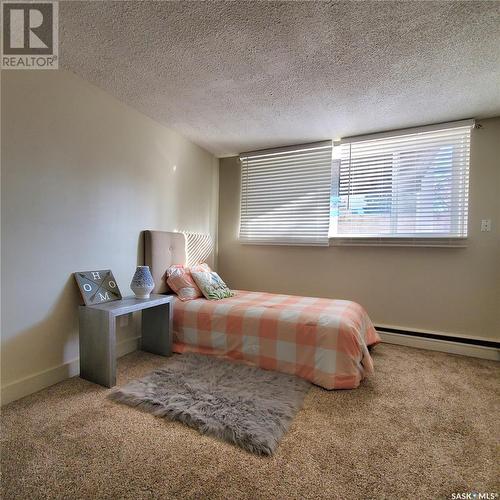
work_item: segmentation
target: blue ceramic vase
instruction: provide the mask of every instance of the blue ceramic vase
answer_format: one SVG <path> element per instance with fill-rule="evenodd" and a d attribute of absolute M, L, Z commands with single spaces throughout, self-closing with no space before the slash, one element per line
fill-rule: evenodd
<path fill-rule="evenodd" d="M 153 278 L 150 271 L 149 266 L 138 266 L 132 279 L 130 286 L 137 298 L 145 299 L 150 297 L 150 294 L 154 287 L 155 286 Z"/>

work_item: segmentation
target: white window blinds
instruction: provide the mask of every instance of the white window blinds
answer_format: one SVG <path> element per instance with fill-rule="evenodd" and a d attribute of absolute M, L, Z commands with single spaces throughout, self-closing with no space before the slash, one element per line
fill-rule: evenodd
<path fill-rule="evenodd" d="M 334 162 L 334 179 L 332 183 L 332 211 L 330 236 L 336 238 L 444 238 L 465 238 L 467 234 L 469 167 L 470 133 L 473 122 L 460 122 L 445 128 L 433 128 L 413 133 L 403 132 L 397 135 L 355 139 L 343 141 L 336 152 L 339 159 Z"/>
<path fill-rule="evenodd" d="M 332 156 L 332 141 L 319 143 L 241 154 L 241 200 L 240 241 L 244 243 L 299 245 L 328 245 Z"/>

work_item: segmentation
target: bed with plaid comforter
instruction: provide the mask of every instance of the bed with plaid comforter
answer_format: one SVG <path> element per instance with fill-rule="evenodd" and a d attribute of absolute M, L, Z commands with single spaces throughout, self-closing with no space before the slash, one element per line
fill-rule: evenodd
<path fill-rule="evenodd" d="M 362 379 L 373 372 L 373 365 L 368 346 L 378 343 L 380 339 L 366 312 L 359 304 L 349 301 L 275 294 L 260 292 L 235 291 L 235 297 L 214 301 L 199 299 L 183 302 L 176 298 L 173 317 L 174 333 L 173 351 L 178 353 L 193 352 L 215 355 L 247 362 L 263 368 L 297 375 L 327 389 L 349 389 L 358 387 Z"/>

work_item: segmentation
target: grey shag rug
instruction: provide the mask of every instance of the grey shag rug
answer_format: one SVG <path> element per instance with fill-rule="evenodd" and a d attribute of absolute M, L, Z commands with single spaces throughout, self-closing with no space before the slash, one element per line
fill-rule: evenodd
<path fill-rule="evenodd" d="M 180 421 L 196 429 L 203 434 L 209 434 L 238 445 L 251 452 L 261 455 L 271 455 L 288 428 L 310 387 L 310 383 L 296 377 L 214 357 L 195 354 L 183 354 L 172 359 L 166 367 L 159 369 L 140 379 L 133 381 L 111 393 L 110 398 L 128 405 L 137 407 L 158 416 Z"/>

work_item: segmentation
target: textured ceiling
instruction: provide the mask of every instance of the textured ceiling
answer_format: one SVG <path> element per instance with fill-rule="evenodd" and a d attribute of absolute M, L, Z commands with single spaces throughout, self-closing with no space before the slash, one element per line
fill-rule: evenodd
<path fill-rule="evenodd" d="M 471 117 L 500 116 L 500 2 L 477 1 L 339 2 L 94 2 L 60 1 L 60 52 L 62 65 L 154 119 L 176 130 L 196 143 L 219 156 L 267 147 L 313 141 Z"/>

